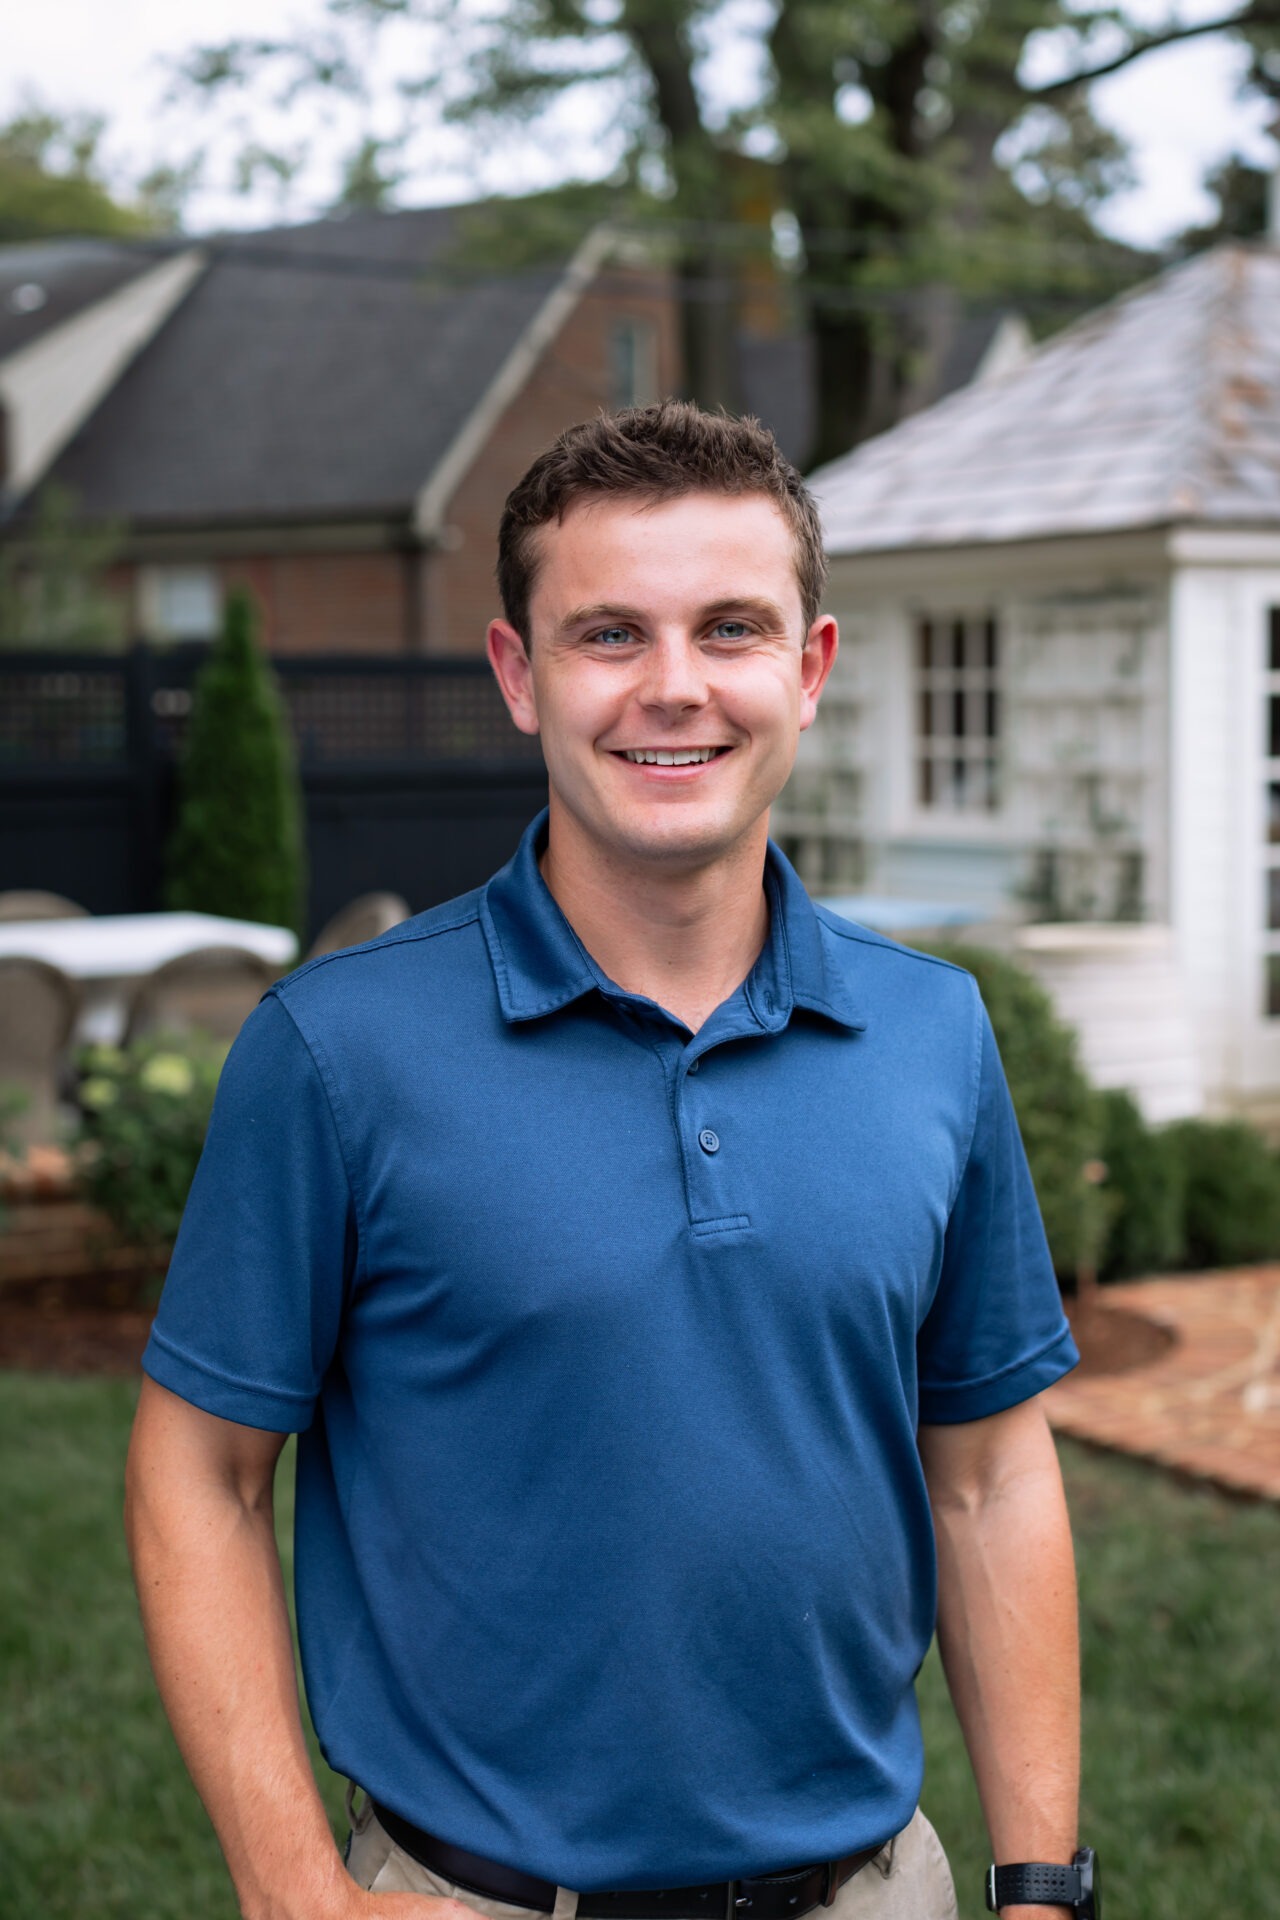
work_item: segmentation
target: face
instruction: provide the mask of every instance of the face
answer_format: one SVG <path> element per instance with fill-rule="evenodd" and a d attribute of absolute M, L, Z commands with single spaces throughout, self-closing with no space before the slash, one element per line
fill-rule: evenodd
<path fill-rule="evenodd" d="M 836 651 L 836 627 L 828 616 L 804 628 L 790 527 L 768 497 L 691 494 L 656 505 L 606 497 L 575 503 L 562 522 L 539 530 L 539 566 L 530 603 L 531 651 L 505 621 L 492 624 L 489 654 L 516 726 L 540 735 L 549 778 L 556 859 L 571 846 L 590 856 L 686 871 L 764 847 L 768 809 L 791 771 L 800 732 L 811 724 Z"/>

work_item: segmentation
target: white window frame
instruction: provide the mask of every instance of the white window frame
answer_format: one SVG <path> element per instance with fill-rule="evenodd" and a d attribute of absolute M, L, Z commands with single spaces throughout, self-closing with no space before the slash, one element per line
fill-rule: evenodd
<path fill-rule="evenodd" d="M 911 814 L 919 830 L 972 831 L 1001 824 L 1009 814 L 1006 786 L 1007 640 L 998 606 L 914 607 L 909 619 L 909 717 Z"/>
<path fill-rule="evenodd" d="M 173 564 L 152 564 L 139 569 L 138 604 L 141 630 L 146 637 L 169 641 L 213 640 L 221 629 L 223 595 L 219 570 L 212 564 L 193 562 Z"/>
<path fill-rule="evenodd" d="M 1259 1016 L 1273 1033 L 1280 1018 L 1280 599 L 1265 604 L 1263 630 L 1262 789 L 1260 811 L 1261 839 L 1261 880 L 1255 910 L 1261 930 L 1261 954 Z"/>

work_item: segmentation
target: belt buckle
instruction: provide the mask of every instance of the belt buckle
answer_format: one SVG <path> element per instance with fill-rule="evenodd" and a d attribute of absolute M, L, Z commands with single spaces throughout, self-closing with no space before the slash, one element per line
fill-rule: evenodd
<path fill-rule="evenodd" d="M 746 1896 L 740 1896 L 741 1881 L 732 1879 L 726 1883 L 726 1899 L 724 1920 L 738 1920 L 737 1909 L 740 1904 L 746 1904 Z"/>
<path fill-rule="evenodd" d="M 833 1906 L 840 1889 L 838 1874 L 839 1861 L 829 1860 L 825 1864 L 825 1882 L 821 1905 L 826 1908 Z"/>

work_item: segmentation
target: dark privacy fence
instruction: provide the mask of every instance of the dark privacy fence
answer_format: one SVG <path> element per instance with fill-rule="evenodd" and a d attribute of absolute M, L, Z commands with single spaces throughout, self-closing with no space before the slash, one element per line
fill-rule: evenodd
<path fill-rule="evenodd" d="M 545 778 L 537 743 L 513 728 L 485 662 L 470 659 L 314 655 L 274 661 L 296 742 L 306 804 L 311 875 L 311 929 L 357 893 L 384 887 L 403 893 L 416 912 L 479 883 L 508 857 L 525 823 L 545 801 Z M 0 888 L 39 887 L 66 894 L 96 912 L 142 911 L 161 905 L 163 847 L 173 813 L 174 777 L 203 648 L 152 649 L 139 645 L 122 655 L 0 652 Z"/>

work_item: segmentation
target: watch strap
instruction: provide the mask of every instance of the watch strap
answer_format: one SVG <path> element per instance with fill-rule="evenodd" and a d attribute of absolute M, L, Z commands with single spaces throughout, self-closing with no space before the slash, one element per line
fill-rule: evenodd
<path fill-rule="evenodd" d="M 1078 1867 L 1044 1863 L 1023 1863 L 1003 1866 L 992 1866 L 988 1868 L 986 1903 L 990 1912 L 1012 1905 L 1061 1905 L 1077 1909 L 1083 1897 L 1082 1876 Z"/>

